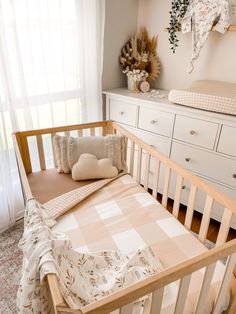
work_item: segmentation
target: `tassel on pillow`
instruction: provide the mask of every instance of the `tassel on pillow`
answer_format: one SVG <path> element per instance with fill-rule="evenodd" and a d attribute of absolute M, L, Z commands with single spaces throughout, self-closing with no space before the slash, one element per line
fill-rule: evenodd
<path fill-rule="evenodd" d="M 72 168 L 72 178 L 74 181 L 85 180 L 95 179 L 110 178 L 114 177 L 118 175 L 118 171 L 116 167 L 113 166 L 111 160 L 107 158 L 102 159 L 98 160 L 95 155 L 85 153 L 80 156 L 80 157 L 78 161 Z"/>

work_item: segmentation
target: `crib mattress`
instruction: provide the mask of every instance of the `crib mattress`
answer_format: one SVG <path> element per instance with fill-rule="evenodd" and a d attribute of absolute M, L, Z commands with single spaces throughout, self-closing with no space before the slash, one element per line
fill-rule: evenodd
<path fill-rule="evenodd" d="M 221 82 L 213 81 L 195 81 L 189 89 L 179 90 L 171 90 L 169 94 L 169 99 L 170 101 L 178 104 L 205 110 L 222 113 L 233 115 L 236 115 L 236 84 L 230 83 Z"/>
<path fill-rule="evenodd" d="M 174 266 L 179 263 L 207 251 L 206 247 L 202 244 L 146 191 L 141 186 L 137 184 L 131 176 L 125 175 L 104 187 L 75 207 L 58 219 L 58 223 L 53 227 L 54 231 L 64 232 L 70 237 L 74 249 L 84 252 L 92 252 L 111 249 L 121 251 L 126 255 L 143 246 L 150 246 L 158 257 L 162 264 L 164 269 Z M 201 270 L 193 274 L 185 307 L 184 313 L 193 313 L 200 286 L 203 278 L 204 270 Z M 173 312 L 179 282 L 175 282 L 165 288 L 162 313 L 168 314 Z M 213 306 L 213 300 L 218 288 L 219 281 L 222 277 L 224 269 L 224 265 L 218 261 L 215 272 L 212 286 L 209 292 L 208 303 L 205 313 L 210 313 Z M 228 300 L 224 300 L 223 307 Z"/>

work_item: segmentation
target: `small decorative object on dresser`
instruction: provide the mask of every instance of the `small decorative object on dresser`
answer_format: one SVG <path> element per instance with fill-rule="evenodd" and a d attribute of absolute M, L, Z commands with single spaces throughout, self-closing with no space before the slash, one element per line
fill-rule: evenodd
<path fill-rule="evenodd" d="M 138 87 L 141 92 L 145 93 L 149 91 L 150 89 L 150 85 L 148 81 L 143 81 L 141 82 L 140 82 Z"/>
<path fill-rule="evenodd" d="M 157 37 L 150 38 L 146 28 L 142 28 L 139 36 L 135 36 L 129 39 L 129 40 L 124 46 L 121 51 L 121 54 L 119 59 L 122 69 L 123 73 L 127 74 L 128 85 L 128 89 L 132 91 L 138 91 L 139 86 L 140 82 L 148 80 L 155 80 L 159 76 L 160 70 L 160 64 L 157 55 L 156 51 L 157 45 Z M 145 91 L 148 85 L 146 84 Z"/>

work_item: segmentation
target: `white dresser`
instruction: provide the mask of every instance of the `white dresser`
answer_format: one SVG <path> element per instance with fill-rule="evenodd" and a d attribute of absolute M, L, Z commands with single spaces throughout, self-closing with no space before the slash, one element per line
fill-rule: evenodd
<path fill-rule="evenodd" d="M 159 95 L 155 93 L 149 93 L 145 94 L 129 92 L 125 87 L 120 89 L 112 90 L 105 92 L 106 96 L 106 119 L 110 119 L 116 121 L 164 154 L 204 179 L 221 191 L 236 200 L 236 116 L 232 116 L 210 112 L 173 104 L 169 102 L 167 98 L 168 92 L 159 90 Z M 184 182 L 181 198 L 181 203 L 186 204 L 189 192 L 189 182 Z M 196 202 L 196 210 L 202 211 L 204 205 L 205 197 L 198 191 Z M 219 219 L 223 210 L 218 204 L 214 204 L 212 214 L 212 218 Z M 175 177 L 176 176 L 172 175 L 169 191 L 169 195 L 172 199 L 174 195 Z M 150 171 L 150 187 L 152 187 L 152 171 Z M 236 217 L 234 217 L 232 225 L 236 229 Z M 161 171 L 160 181 L 161 183 L 163 175 Z M 145 155 L 142 160 L 145 162 Z M 159 97 L 161 94 L 163 98 Z"/>

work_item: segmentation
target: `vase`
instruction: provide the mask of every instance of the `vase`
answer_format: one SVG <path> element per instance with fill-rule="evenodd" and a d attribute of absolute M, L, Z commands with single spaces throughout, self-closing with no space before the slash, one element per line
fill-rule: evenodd
<path fill-rule="evenodd" d="M 132 77 L 127 76 L 127 84 L 128 90 L 133 91 L 137 91 L 138 87 L 137 89 L 137 86 L 139 82 L 135 81 L 132 79 L 130 78 Z"/>

